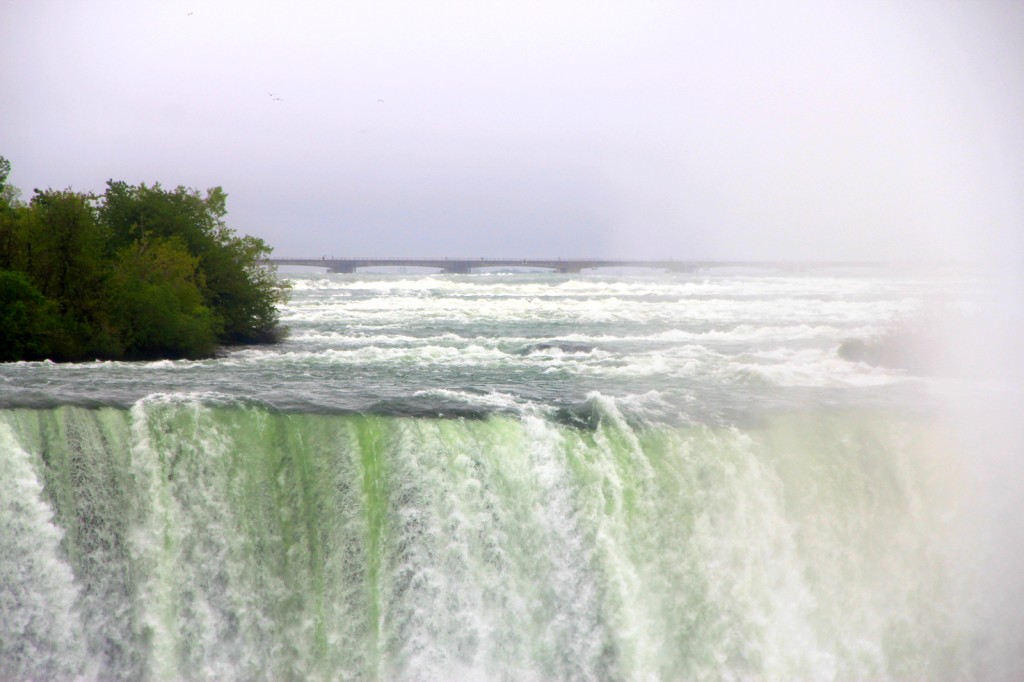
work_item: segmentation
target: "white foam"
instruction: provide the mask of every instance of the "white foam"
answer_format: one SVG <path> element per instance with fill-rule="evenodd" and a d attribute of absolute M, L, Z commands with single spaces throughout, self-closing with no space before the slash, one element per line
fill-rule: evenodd
<path fill-rule="evenodd" d="M 60 544 L 64 532 L 55 525 L 52 513 L 31 462 L 32 456 L 21 447 L 8 425 L 0 420 L 0 470 L 3 483 L 0 487 L 0 677 L 7 679 L 73 679 L 85 674 L 86 666 L 82 623 L 78 621 L 76 604 L 78 593 L 71 567 L 66 564 Z"/>

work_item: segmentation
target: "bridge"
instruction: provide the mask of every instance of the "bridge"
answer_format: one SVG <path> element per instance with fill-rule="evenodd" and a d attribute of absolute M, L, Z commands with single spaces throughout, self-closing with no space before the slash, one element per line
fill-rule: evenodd
<path fill-rule="evenodd" d="M 352 273 L 361 268 L 386 266 L 393 267 L 416 267 L 435 268 L 447 273 L 467 274 L 479 268 L 541 268 L 563 273 L 578 273 L 585 269 L 616 267 L 638 267 L 677 271 L 687 271 L 693 269 L 694 264 L 667 260 L 581 259 L 568 259 L 450 258 L 324 258 L 319 259 L 297 258 L 272 258 L 267 261 L 273 265 L 309 266 L 323 268 L 331 272 Z"/>
<path fill-rule="evenodd" d="M 479 268 L 542 268 L 561 273 L 578 273 L 585 269 L 625 267 L 647 268 L 683 272 L 697 269 L 701 263 L 669 260 L 587 259 L 560 259 L 460 258 L 323 258 L 318 259 L 300 258 L 270 258 L 267 262 L 273 265 L 307 266 L 325 268 L 330 272 L 353 273 L 361 268 L 386 266 L 393 267 L 421 267 L 438 269 L 446 273 L 467 274 Z M 714 265 L 725 265 L 720 262 Z"/>
<path fill-rule="evenodd" d="M 324 268 L 330 272 L 353 273 L 361 268 L 374 267 L 420 267 L 437 269 L 447 273 L 467 274 L 481 268 L 500 268 L 504 269 L 527 268 L 545 269 L 561 273 L 578 273 L 584 270 L 607 268 L 643 268 L 675 272 L 693 272 L 701 270 L 725 268 L 752 268 L 782 271 L 805 271 L 823 268 L 890 268 L 892 264 L 864 261 L 817 261 L 813 262 L 783 261 L 700 261 L 571 258 L 567 259 L 456 258 L 437 258 L 355 257 L 333 258 L 271 258 L 266 261 L 269 265 L 281 266 L 285 265 Z"/>

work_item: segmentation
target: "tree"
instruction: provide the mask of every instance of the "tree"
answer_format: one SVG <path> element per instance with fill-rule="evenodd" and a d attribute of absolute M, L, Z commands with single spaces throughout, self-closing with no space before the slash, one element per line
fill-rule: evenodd
<path fill-rule="evenodd" d="M 108 280 L 110 269 L 106 246 L 108 235 L 106 228 L 98 222 L 92 196 L 67 190 L 37 190 L 23 218 L 23 237 L 26 241 L 18 268 L 28 274 L 44 296 L 56 302 L 63 320 L 62 326 L 73 343 L 61 349 L 66 356 L 116 357 L 121 351 L 114 322 L 111 318 L 111 304 Z"/>
<path fill-rule="evenodd" d="M 6 185 L 11 168 L 9 160 L 2 156 L 0 156 L 0 192 L 2 192 Z"/>
<path fill-rule="evenodd" d="M 24 273 L 0 270 L 0 361 L 35 360 L 48 357 L 52 348 L 52 341 L 58 326 L 55 306 L 41 294 Z"/>
<path fill-rule="evenodd" d="M 11 168 L 10 162 L 4 157 L 0 156 L 0 210 L 4 207 L 17 207 L 20 203 L 21 191 L 16 187 L 8 183 L 8 179 Z"/>
<path fill-rule="evenodd" d="M 20 190 L 7 182 L 11 167 L 10 161 L 0 155 L 0 269 L 10 269 L 17 255 L 21 240 L 19 236 L 20 222 L 19 210 L 24 207 L 20 199 Z"/>
<path fill-rule="evenodd" d="M 227 195 L 218 187 L 204 193 L 181 187 L 169 192 L 160 187 L 110 182 L 103 197 L 66 190 L 36 190 L 29 205 L 4 199 L 10 164 L 0 156 L 0 361 L 44 357 L 58 360 L 105 358 L 205 357 L 213 353 L 218 343 L 275 342 L 279 337 L 277 304 L 287 291 L 264 262 L 271 249 L 257 238 L 236 235 L 224 222 Z"/>
<path fill-rule="evenodd" d="M 14 267 L 14 262 L 18 260 L 22 241 L 20 233 L 22 223 L 18 208 L 14 207 L 0 196 L 0 269 L 10 269 Z"/>
<path fill-rule="evenodd" d="M 24 241 L 16 268 L 27 273 L 45 297 L 55 302 L 62 319 L 63 339 L 67 343 L 58 343 L 56 351 L 62 358 L 91 357 L 115 357 L 122 351 L 110 312 L 109 275 L 109 261 L 106 255 L 107 229 L 98 222 L 92 196 L 67 190 L 36 190 L 27 212 L 22 217 L 22 237 Z"/>
<path fill-rule="evenodd" d="M 224 237 L 203 255 L 202 264 L 206 279 L 208 300 L 217 315 L 222 340 L 229 343 L 263 343 L 276 341 L 279 337 L 277 304 L 283 297 L 285 291 L 270 269 L 261 264 L 270 254 L 271 250 L 262 240 L 247 236 L 239 238 L 233 235 Z"/>
<path fill-rule="evenodd" d="M 219 188 L 209 189 L 205 198 L 196 191 L 179 186 L 173 191 L 164 190 L 158 183 L 151 187 L 144 184 L 133 186 L 121 181 L 108 181 L 99 211 L 100 218 L 111 231 L 111 248 L 118 249 L 147 235 L 181 238 L 191 253 L 198 254 L 206 250 L 214 239 L 216 231 L 226 213 L 224 192 Z"/>
<path fill-rule="evenodd" d="M 118 251 L 112 283 L 116 316 L 122 323 L 125 355 L 134 358 L 165 357 L 207 357 L 216 347 L 213 320 L 209 309 L 203 305 L 198 259 L 190 255 L 180 238 L 143 238 Z"/>
<path fill-rule="evenodd" d="M 210 309 L 219 341 L 227 343 L 255 343 L 276 341 L 279 335 L 277 307 L 287 290 L 262 263 L 272 250 L 263 241 L 249 236 L 239 237 L 224 222 L 227 194 L 219 187 L 210 188 L 203 197 L 197 190 L 179 186 L 172 191 L 164 190 L 159 184 L 134 186 L 121 182 L 109 181 L 99 211 L 100 219 L 111 233 L 111 247 L 121 248 L 135 241 L 150 237 L 180 239 L 188 251 L 197 258 L 200 287 L 205 305 Z"/>
<path fill-rule="evenodd" d="M 25 265 L 46 296 L 67 302 L 67 307 L 73 307 L 84 287 L 92 286 L 103 269 L 104 243 L 106 241 L 102 226 L 98 224 L 89 196 L 71 191 L 36 190 L 30 205 L 30 212 L 27 217 L 29 241 L 32 247 Z"/>

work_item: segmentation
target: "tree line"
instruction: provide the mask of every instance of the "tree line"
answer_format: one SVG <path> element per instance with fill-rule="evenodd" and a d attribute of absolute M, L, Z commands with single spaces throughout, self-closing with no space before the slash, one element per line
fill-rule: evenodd
<path fill-rule="evenodd" d="M 219 186 L 202 193 L 180 186 L 170 191 L 160 186 L 109 181 L 103 194 L 36 189 L 28 202 L 22 201 L 18 190 L 7 183 L 11 163 L 0 156 L 0 361 L 51 359 L 57 361 L 104 359 L 202 358 L 212 355 L 220 345 L 278 342 L 282 334 L 277 308 L 288 290 L 263 262 L 272 250 L 262 239 L 238 235 L 224 223 L 227 195 Z"/>

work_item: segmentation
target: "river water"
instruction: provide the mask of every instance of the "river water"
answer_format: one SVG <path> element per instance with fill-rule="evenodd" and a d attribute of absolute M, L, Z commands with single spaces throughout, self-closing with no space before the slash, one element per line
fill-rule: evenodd
<path fill-rule="evenodd" d="M 1009 679 L 1020 670 L 1021 626 L 998 567 L 1006 564 L 991 519 L 1017 510 L 986 503 L 999 472 L 979 464 L 977 439 L 950 417 L 950 404 L 1006 389 L 959 374 L 874 366 L 840 356 L 839 345 L 951 314 L 962 320 L 986 300 L 984 291 L 964 275 L 821 269 L 789 273 L 716 270 L 686 274 L 289 274 L 293 293 L 282 314 L 291 336 L 280 346 L 239 348 L 207 361 L 0 365 L 0 679 L 171 680 L 806 680 Z"/>

